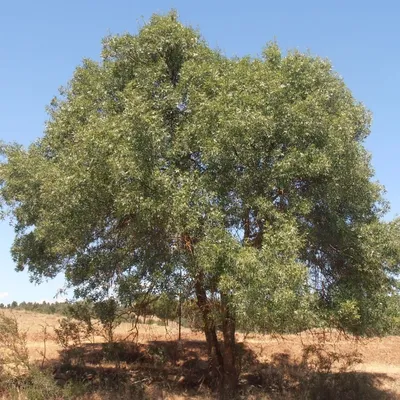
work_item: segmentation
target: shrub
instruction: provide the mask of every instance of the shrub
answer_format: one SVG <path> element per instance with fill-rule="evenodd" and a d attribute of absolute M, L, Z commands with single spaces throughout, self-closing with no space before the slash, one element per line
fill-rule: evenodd
<path fill-rule="evenodd" d="M 21 332 L 19 328 L 17 319 L 14 315 L 10 316 L 6 316 L 2 311 L 0 314 L 0 367 L 5 370 L 18 374 L 30 369 L 29 356 L 27 345 L 26 332 Z"/>

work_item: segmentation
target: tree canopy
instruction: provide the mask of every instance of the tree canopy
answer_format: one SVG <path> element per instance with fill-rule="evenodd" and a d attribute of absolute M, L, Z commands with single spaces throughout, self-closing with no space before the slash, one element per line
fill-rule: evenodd
<path fill-rule="evenodd" d="M 70 82 L 50 104 L 45 134 L 27 149 L 17 145 L 3 145 L 4 160 L 0 167 L 1 193 L 4 208 L 13 218 L 16 234 L 12 252 L 18 270 L 27 268 L 35 281 L 63 272 L 77 296 L 101 298 L 110 292 L 127 304 L 143 293 L 166 293 L 174 291 L 180 276 L 191 289 L 203 316 L 210 357 L 229 378 L 235 375 L 233 354 L 226 353 L 234 342 L 235 323 L 260 331 L 294 331 L 328 322 L 361 335 L 385 332 L 392 320 L 386 311 L 392 295 L 396 295 L 400 255 L 400 223 L 382 221 L 388 207 L 383 197 L 383 188 L 373 180 L 370 156 L 362 144 L 370 129 L 370 113 L 354 97 L 327 60 L 295 51 L 283 55 L 275 42 L 267 44 L 260 57 L 228 57 L 210 48 L 197 31 L 180 23 L 174 12 L 164 16 L 155 16 L 136 33 L 105 37 L 100 63 L 86 58 L 76 70 Z M 223 330 L 224 354 L 219 349 L 215 330 Z"/>

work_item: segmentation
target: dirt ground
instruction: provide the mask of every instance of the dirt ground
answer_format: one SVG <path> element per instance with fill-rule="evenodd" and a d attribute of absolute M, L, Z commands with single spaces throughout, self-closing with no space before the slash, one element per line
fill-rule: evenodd
<path fill-rule="evenodd" d="M 270 399 L 299 398 L 290 396 L 291 388 L 299 393 L 302 381 L 320 379 L 324 376 L 324 395 L 312 393 L 303 398 L 328 399 L 400 399 L 400 337 L 391 337 L 357 340 L 336 333 L 309 332 L 296 335 L 288 335 L 276 337 L 268 335 L 236 335 L 239 346 L 241 374 L 240 383 L 246 389 L 242 398 L 257 399 Z M 102 369 L 116 369 L 130 372 L 132 380 L 146 386 L 150 394 L 149 398 L 160 399 L 209 398 L 206 391 L 202 388 L 207 367 L 204 337 L 201 333 L 182 328 L 182 343 L 177 344 L 178 328 L 176 324 L 170 322 L 167 327 L 156 324 L 139 324 L 135 347 L 126 347 L 119 349 L 118 360 L 110 358 L 105 360 L 99 353 L 104 339 L 96 337 L 93 342 L 85 344 L 86 364 L 93 367 L 89 376 L 93 375 L 96 366 L 101 365 Z M 55 341 L 54 327 L 58 326 L 59 316 L 48 315 L 22 311 L 13 311 L 21 330 L 27 332 L 29 353 L 32 360 L 39 363 L 56 365 L 65 352 Z M 131 324 L 124 323 L 116 329 L 116 337 L 121 341 L 130 334 Z M 172 390 L 175 385 L 180 385 L 179 393 Z M 44 344 L 44 327 L 47 331 L 47 339 Z"/>

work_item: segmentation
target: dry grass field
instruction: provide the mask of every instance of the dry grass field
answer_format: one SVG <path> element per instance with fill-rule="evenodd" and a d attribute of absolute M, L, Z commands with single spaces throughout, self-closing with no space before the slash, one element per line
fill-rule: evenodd
<path fill-rule="evenodd" d="M 138 329 L 139 335 L 135 341 L 122 341 L 129 333 L 131 326 L 126 323 L 117 328 L 116 335 L 119 343 L 112 347 L 103 346 L 104 339 L 97 337 L 81 346 L 80 363 L 69 363 L 68 369 L 62 362 L 67 358 L 74 360 L 75 355 L 62 348 L 55 340 L 54 328 L 61 317 L 22 311 L 13 311 L 21 329 L 27 332 L 28 346 L 31 361 L 52 369 L 54 378 L 61 385 L 70 380 L 78 380 L 95 389 L 81 399 L 121 399 L 125 398 L 170 399 L 208 399 L 213 397 L 207 387 L 206 376 L 207 367 L 205 342 L 202 334 L 193 332 L 186 328 L 182 329 L 182 345 L 177 344 L 177 326 L 171 323 L 166 327 L 155 324 L 139 324 Z M 400 337 L 389 337 L 358 341 L 352 338 L 342 336 L 337 333 L 309 332 L 298 335 L 288 335 L 279 337 L 238 334 L 241 370 L 240 393 L 243 399 L 389 399 L 400 399 Z M 141 387 L 140 398 L 137 392 L 128 392 L 126 387 Z M 100 381 L 107 384 L 107 392 L 101 389 Z M 43 327 L 47 327 L 47 338 L 44 342 Z"/>

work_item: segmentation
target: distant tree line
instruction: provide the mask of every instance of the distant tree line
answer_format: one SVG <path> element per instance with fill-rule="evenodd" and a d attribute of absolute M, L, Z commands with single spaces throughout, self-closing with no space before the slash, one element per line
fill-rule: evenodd
<path fill-rule="evenodd" d="M 69 303 L 63 302 L 53 302 L 55 303 L 45 301 L 41 302 L 26 302 L 24 301 L 20 303 L 16 302 L 18 301 L 14 301 L 6 305 L 4 303 L 0 303 L 0 308 L 3 309 L 23 310 L 27 311 L 36 312 L 47 314 L 65 314 Z"/>
<path fill-rule="evenodd" d="M 141 317 L 142 321 L 146 322 L 147 318 L 156 317 L 166 322 L 176 319 L 178 315 L 178 300 L 167 296 L 162 295 L 157 297 L 155 296 L 145 302 L 141 302 L 131 307 L 133 313 Z M 92 306 L 96 303 L 92 302 L 24 302 L 18 303 L 16 300 L 8 304 L 0 303 L 0 309 L 5 309 L 22 310 L 47 314 L 70 315 L 72 310 L 79 307 L 82 303 L 93 303 Z M 118 306 L 118 313 L 124 315 L 127 311 L 127 307 Z"/>

